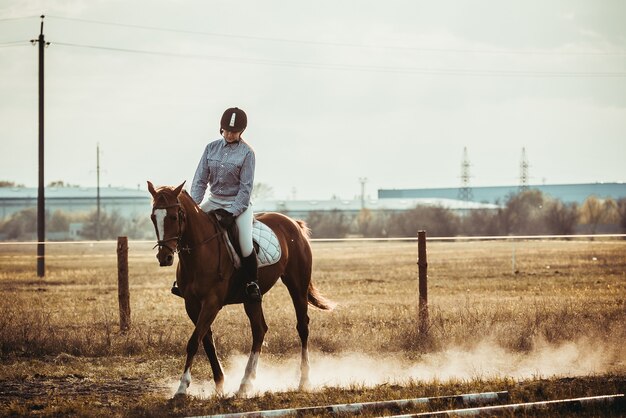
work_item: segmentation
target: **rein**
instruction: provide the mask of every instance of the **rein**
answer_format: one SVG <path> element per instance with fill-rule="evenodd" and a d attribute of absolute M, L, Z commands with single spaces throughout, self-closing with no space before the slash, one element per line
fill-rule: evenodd
<path fill-rule="evenodd" d="M 188 245 L 179 249 L 178 248 L 178 252 L 184 251 L 188 253 L 189 254 L 192 250 L 202 246 L 208 243 L 212 240 L 214 239 L 222 233 L 222 231 L 218 231 L 207 239 L 198 244 L 193 247 L 191 247 Z"/>

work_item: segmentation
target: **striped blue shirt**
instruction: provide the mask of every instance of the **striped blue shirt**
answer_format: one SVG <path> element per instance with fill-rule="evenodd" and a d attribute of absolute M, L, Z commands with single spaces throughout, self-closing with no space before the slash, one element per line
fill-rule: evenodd
<path fill-rule="evenodd" d="M 237 216 L 248 208 L 254 181 L 255 163 L 255 152 L 243 139 L 233 143 L 229 143 L 223 138 L 209 143 L 206 147 L 197 167 L 191 187 L 191 196 L 198 205 L 202 202 L 208 185 L 210 186 L 210 194 L 219 199 L 234 200 L 228 211 Z"/>

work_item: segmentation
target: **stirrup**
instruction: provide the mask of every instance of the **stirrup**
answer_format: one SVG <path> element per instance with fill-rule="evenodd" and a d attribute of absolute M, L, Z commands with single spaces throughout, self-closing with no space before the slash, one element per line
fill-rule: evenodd
<path fill-rule="evenodd" d="M 252 302 L 261 302 L 262 298 L 261 294 L 260 289 L 257 282 L 256 281 L 252 281 L 246 284 L 246 295 L 248 296 L 248 300 Z"/>
<path fill-rule="evenodd" d="M 177 286 L 177 284 L 175 280 L 174 282 L 171 289 L 171 293 L 177 296 L 182 297 L 183 297 L 181 291 L 180 293 L 180 289 Z"/>

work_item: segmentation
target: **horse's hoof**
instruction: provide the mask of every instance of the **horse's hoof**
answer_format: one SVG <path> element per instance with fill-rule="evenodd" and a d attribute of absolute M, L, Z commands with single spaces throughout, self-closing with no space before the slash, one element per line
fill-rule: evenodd
<path fill-rule="evenodd" d="M 191 378 L 191 374 L 189 370 L 186 370 L 181 379 L 180 382 L 179 386 L 175 394 L 175 396 L 180 395 L 186 395 L 186 392 L 190 385 L 192 380 Z"/>
<path fill-rule="evenodd" d="M 181 384 L 175 394 L 174 397 L 183 397 L 187 395 L 187 391 L 188 385 L 183 385 Z"/>
<path fill-rule="evenodd" d="M 241 384 L 239 389 L 236 394 L 237 397 L 243 397 L 241 398 L 249 397 L 252 392 L 253 388 L 253 385 L 249 383 L 245 384 Z"/>
<path fill-rule="evenodd" d="M 216 383 L 215 391 L 218 396 L 224 396 L 224 386 L 223 382 L 221 383 Z"/>
<path fill-rule="evenodd" d="M 302 381 L 299 383 L 298 390 L 301 391 L 308 391 L 311 389 L 311 385 L 309 381 L 307 379 L 306 381 Z"/>

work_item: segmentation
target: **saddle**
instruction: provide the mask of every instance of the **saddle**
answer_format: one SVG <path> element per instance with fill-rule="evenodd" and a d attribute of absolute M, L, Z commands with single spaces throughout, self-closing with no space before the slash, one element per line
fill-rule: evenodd
<path fill-rule="evenodd" d="M 280 260 L 281 256 L 281 248 L 277 237 L 273 230 L 263 223 L 254 218 L 252 232 L 254 249 L 257 256 L 258 268 L 274 264 Z M 237 224 L 233 223 L 231 227 L 225 230 L 225 236 L 229 252 L 236 268 L 241 267 L 241 259 L 242 257 Z"/>

